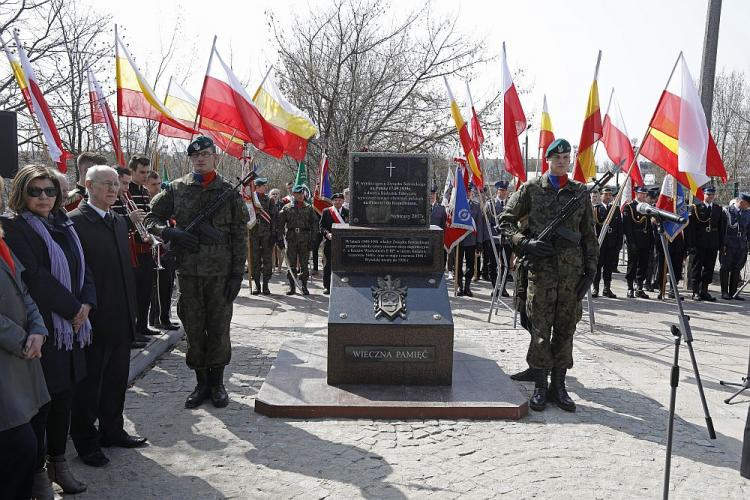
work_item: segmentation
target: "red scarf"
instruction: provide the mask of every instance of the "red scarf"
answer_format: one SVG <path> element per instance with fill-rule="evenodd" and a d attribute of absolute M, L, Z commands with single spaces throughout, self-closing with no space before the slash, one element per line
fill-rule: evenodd
<path fill-rule="evenodd" d="M 193 176 L 195 180 L 201 184 L 204 188 L 208 186 L 215 179 L 217 174 L 215 170 L 214 170 L 204 174 L 199 174 L 193 171 Z"/>
<path fill-rule="evenodd" d="M 12 273 L 15 277 L 16 270 L 14 261 L 11 255 L 10 250 L 4 240 L 0 238 L 0 256 L 6 263 L 9 267 Z"/>

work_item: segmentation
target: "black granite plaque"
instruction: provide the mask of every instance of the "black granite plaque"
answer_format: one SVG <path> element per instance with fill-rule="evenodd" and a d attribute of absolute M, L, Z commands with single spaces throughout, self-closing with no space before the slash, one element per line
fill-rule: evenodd
<path fill-rule="evenodd" d="M 431 172 L 431 162 L 429 156 L 423 155 L 382 153 L 352 153 L 350 157 L 350 185 L 351 191 L 350 214 L 350 224 L 364 226 L 408 226 L 429 227 L 429 184 Z"/>
<path fill-rule="evenodd" d="M 359 362 L 430 362 L 434 362 L 435 358 L 435 346 L 345 346 L 345 356 L 348 361 Z"/>
<path fill-rule="evenodd" d="M 427 235 L 420 237 L 392 237 L 374 235 L 368 236 L 351 235 L 341 237 L 341 261 L 343 265 L 349 266 L 381 264 L 387 266 L 402 266 L 410 268 L 417 267 L 432 266 L 433 254 L 431 246 L 431 238 Z"/>

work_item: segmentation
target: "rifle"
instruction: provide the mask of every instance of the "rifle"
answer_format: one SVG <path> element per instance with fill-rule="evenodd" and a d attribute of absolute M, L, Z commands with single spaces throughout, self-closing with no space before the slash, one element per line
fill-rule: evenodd
<path fill-rule="evenodd" d="M 210 204 L 200 211 L 197 216 L 182 230 L 197 235 L 202 235 L 207 239 L 213 241 L 221 241 L 223 233 L 209 224 L 209 219 L 229 200 L 232 195 L 236 193 L 238 188 L 245 185 L 255 179 L 258 175 L 256 171 L 251 171 L 241 178 L 237 178 L 238 182 L 229 189 L 224 190 Z M 181 251 L 174 247 L 168 242 L 165 246 L 166 252 L 163 258 L 179 259 Z"/>

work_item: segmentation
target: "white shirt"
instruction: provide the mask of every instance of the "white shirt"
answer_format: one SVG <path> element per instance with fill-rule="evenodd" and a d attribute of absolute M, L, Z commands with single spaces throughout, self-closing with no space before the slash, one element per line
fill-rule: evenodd
<path fill-rule="evenodd" d="M 104 218 L 106 214 L 110 213 L 110 211 L 108 210 L 103 210 L 97 207 L 93 204 L 89 202 L 88 204 L 91 208 L 95 210 L 97 214 L 99 214 L 101 218 Z"/>

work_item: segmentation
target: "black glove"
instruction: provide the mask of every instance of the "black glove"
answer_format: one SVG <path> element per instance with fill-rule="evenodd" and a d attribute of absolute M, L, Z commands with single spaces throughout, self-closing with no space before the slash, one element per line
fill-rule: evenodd
<path fill-rule="evenodd" d="M 162 233 L 165 241 L 170 242 L 190 252 L 193 252 L 197 250 L 199 246 L 199 238 L 193 234 L 177 228 L 165 228 Z"/>
<path fill-rule="evenodd" d="M 547 257 L 555 254 L 555 250 L 553 245 L 545 241 L 528 238 L 522 241 L 521 248 L 523 253 L 537 257 Z"/>
<path fill-rule="evenodd" d="M 225 298 L 229 303 L 233 302 L 238 295 L 241 288 L 242 280 L 242 275 L 230 275 L 225 286 Z"/>
<path fill-rule="evenodd" d="M 594 277 L 588 274 L 581 277 L 578 282 L 575 289 L 578 302 L 581 301 L 587 293 L 593 283 Z"/>
<path fill-rule="evenodd" d="M 280 249 L 284 249 L 285 248 L 285 244 L 283 239 L 277 241 L 277 245 Z"/>

